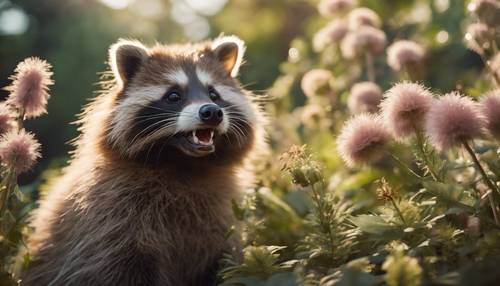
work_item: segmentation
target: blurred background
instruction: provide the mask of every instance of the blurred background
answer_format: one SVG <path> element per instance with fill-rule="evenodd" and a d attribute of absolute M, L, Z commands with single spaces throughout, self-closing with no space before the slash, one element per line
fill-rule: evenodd
<path fill-rule="evenodd" d="M 62 0 L 0 0 L 0 86 L 7 86 L 10 82 L 8 78 L 18 62 L 29 56 L 37 56 L 47 60 L 53 65 L 55 84 L 52 89 L 47 115 L 28 123 L 27 128 L 35 132 L 43 147 L 43 159 L 32 173 L 22 178 L 21 183 L 32 182 L 43 169 L 52 164 L 65 165 L 71 146 L 67 143 L 76 136 L 76 126 L 71 124 L 83 106 L 99 88 L 99 73 L 106 70 L 107 48 L 119 38 L 136 38 L 147 44 L 196 41 L 215 37 L 222 33 L 237 35 L 246 41 L 248 47 L 246 55 L 247 62 L 241 71 L 241 81 L 250 89 L 262 93 L 272 86 L 277 77 L 292 65 L 297 48 L 290 48 L 291 44 L 300 45 L 302 38 L 304 43 L 309 42 L 313 35 L 327 20 L 317 16 L 316 1 L 298 0 Z M 461 0 L 374 0 L 360 2 L 376 11 L 389 25 L 401 27 L 400 22 L 406 23 L 404 31 L 398 30 L 398 34 L 391 34 L 391 27 L 385 27 L 391 40 L 418 31 L 420 39 L 433 49 L 429 62 L 429 69 L 426 79 L 436 89 L 449 90 L 461 85 L 455 78 L 469 78 L 472 83 L 481 67 L 481 59 L 463 46 L 463 22 L 466 4 Z M 304 97 L 298 88 L 298 83 L 288 92 L 296 99 L 291 101 L 298 105 L 304 102 Z M 382 83 L 388 85 L 393 78 L 383 75 Z M 4 98 L 8 94 L 2 90 L 0 96 Z M 432 64 L 438 58 L 439 65 Z"/>

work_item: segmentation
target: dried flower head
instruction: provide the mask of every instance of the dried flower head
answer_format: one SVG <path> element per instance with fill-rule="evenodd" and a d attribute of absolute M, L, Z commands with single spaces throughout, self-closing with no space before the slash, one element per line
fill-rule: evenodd
<path fill-rule="evenodd" d="M 409 136 L 410 136 L 423 129 L 426 115 L 432 105 L 433 99 L 432 93 L 426 88 L 420 84 L 403 82 L 395 85 L 385 93 L 384 97 L 385 97 L 381 105 L 382 115 L 385 123 L 395 138 L 402 140 Z"/>
<path fill-rule="evenodd" d="M 47 101 L 50 96 L 48 92 L 48 86 L 54 84 L 51 79 L 52 73 L 50 70 L 51 66 L 45 61 L 34 57 L 26 59 L 17 65 L 15 73 L 11 78 L 13 81 L 11 85 L 5 88 L 10 92 L 7 102 L 11 105 L 22 111 L 27 118 L 31 118 L 39 116 L 42 114 L 46 113 L 46 107 Z"/>
<path fill-rule="evenodd" d="M 474 51 L 479 54 L 483 54 L 485 49 L 490 49 L 490 41 L 495 39 L 494 30 L 490 29 L 486 24 L 482 23 L 474 23 L 468 26 L 467 31 L 464 38 L 466 44 L 468 48 Z"/>
<path fill-rule="evenodd" d="M 303 77 L 301 83 L 301 87 L 305 95 L 309 97 L 313 97 L 313 96 L 327 93 L 331 91 L 330 85 L 330 81 L 332 78 L 332 74 L 330 71 L 323 69 L 314 69 L 307 72 Z"/>
<path fill-rule="evenodd" d="M 360 164 L 372 163 L 384 155 L 383 149 L 389 143 L 390 135 L 379 117 L 372 114 L 360 114 L 350 119 L 343 127 L 337 140 L 337 149 L 339 153 L 348 166 L 354 166 Z"/>
<path fill-rule="evenodd" d="M 363 26 L 357 30 L 349 33 L 344 38 L 341 43 L 341 52 L 344 58 L 348 59 L 352 59 L 356 57 L 360 57 L 364 55 L 364 53 L 369 53 L 373 55 L 377 55 L 383 52 L 384 48 L 386 44 L 386 36 L 384 32 L 376 28 L 368 26 Z"/>
<path fill-rule="evenodd" d="M 394 70 L 399 71 L 406 67 L 415 65 L 419 65 L 423 59 L 425 55 L 425 51 L 423 47 L 416 43 L 412 41 L 405 40 L 401 40 L 393 43 L 387 50 L 387 61 L 389 66 Z"/>
<path fill-rule="evenodd" d="M 474 0 L 469 3 L 468 8 L 469 10 L 477 15 L 480 21 L 485 23 L 489 26 L 496 27 L 500 26 L 500 17 L 497 16 L 500 15 L 500 2 L 497 0 Z"/>
<path fill-rule="evenodd" d="M 349 26 L 350 29 L 355 30 L 363 26 L 369 26 L 377 28 L 381 26 L 381 21 L 378 15 L 372 10 L 368 8 L 364 7 L 360 7 L 351 11 L 348 16 Z"/>
<path fill-rule="evenodd" d="M 4 104 L 0 104 L 0 136 L 11 131 L 16 127 L 15 116 L 16 116 L 14 112 L 8 106 Z"/>
<path fill-rule="evenodd" d="M 38 158 L 40 158 L 40 145 L 31 133 L 26 132 L 24 129 L 20 131 L 12 131 L 2 136 L 0 143 L 0 158 L 3 164 L 10 168 L 18 174 L 25 172 L 31 169 Z"/>
<path fill-rule="evenodd" d="M 311 155 L 307 152 L 306 145 L 300 146 L 293 146 L 286 152 L 280 156 L 280 160 L 284 163 L 282 169 L 289 171 L 293 178 L 294 183 L 299 184 L 304 187 L 307 186 L 312 185 L 317 182 L 323 180 L 320 167 L 317 162 L 312 159 Z"/>
<path fill-rule="evenodd" d="M 357 0 L 321 0 L 318 5 L 318 10 L 322 16 L 330 16 L 343 13 L 349 10 L 357 4 Z"/>
<path fill-rule="evenodd" d="M 335 19 L 337 20 L 333 20 L 315 34 L 313 40 L 313 46 L 316 51 L 322 51 L 327 45 L 332 44 L 339 43 L 344 37 L 347 33 L 348 29 L 346 22 L 341 20 Z"/>
<path fill-rule="evenodd" d="M 485 125 L 485 118 L 481 115 L 481 111 L 478 105 L 471 98 L 460 95 L 458 92 L 451 92 L 434 101 L 427 115 L 426 124 L 426 131 L 432 145 L 441 151 L 460 144 L 464 141 L 474 139 L 482 136 Z"/>
<path fill-rule="evenodd" d="M 480 103 L 482 111 L 485 117 L 487 122 L 486 126 L 491 135 L 497 140 L 500 141 L 500 89 L 497 89 L 488 93 L 481 99 Z"/>
<path fill-rule="evenodd" d="M 357 114 L 366 112 L 370 113 L 374 113 L 378 112 L 380 103 L 383 97 L 382 95 L 382 91 L 378 85 L 372 82 L 367 81 L 354 84 L 351 88 L 350 93 L 348 100 L 348 107 L 352 114 Z"/>

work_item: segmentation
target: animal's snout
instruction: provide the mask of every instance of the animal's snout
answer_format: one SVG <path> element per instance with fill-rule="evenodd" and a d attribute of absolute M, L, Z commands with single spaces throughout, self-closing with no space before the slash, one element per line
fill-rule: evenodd
<path fill-rule="evenodd" d="M 202 106 L 201 106 L 199 110 L 199 116 L 202 122 L 208 125 L 215 126 L 216 126 L 222 122 L 223 118 L 223 112 L 221 108 L 217 105 L 215 104 L 206 104 Z"/>

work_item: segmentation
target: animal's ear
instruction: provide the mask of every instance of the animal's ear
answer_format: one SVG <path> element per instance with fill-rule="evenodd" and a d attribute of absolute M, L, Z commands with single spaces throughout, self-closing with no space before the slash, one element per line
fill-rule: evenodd
<path fill-rule="evenodd" d="M 243 41 L 239 38 L 235 36 L 223 36 L 214 40 L 211 47 L 216 57 L 223 65 L 228 74 L 232 77 L 236 77 L 243 60 L 243 56 L 245 51 L 245 45 Z"/>
<path fill-rule="evenodd" d="M 147 59 L 148 55 L 147 48 L 138 41 L 120 40 L 111 46 L 109 52 L 109 61 L 114 74 L 117 81 L 125 84 L 130 81 L 139 69 L 143 62 Z"/>

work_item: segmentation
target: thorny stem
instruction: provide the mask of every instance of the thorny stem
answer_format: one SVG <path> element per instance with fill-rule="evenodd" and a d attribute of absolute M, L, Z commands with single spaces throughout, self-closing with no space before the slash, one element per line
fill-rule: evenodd
<path fill-rule="evenodd" d="M 374 82 L 375 82 L 376 79 L 375 76 L 374 64 L 372 55 L 368 52 L 366 52 L 365 55 L 365 64 L 367 72 L 367 77 L 369 81 Z"/>
<path fill-rule="evenodd" d="M 463 140 L 462 143 L 472 159 L 476 166 L 478 170 L 481 174 L 486 184 L 488 185 L 492 192 L 497 192 L 498 194 L 498 190 L 494 183 L 493 183 L 487 175 L 485 171 L 479 161 L 475 153 L 467 142 L 467 141 Z M 489 201 L 494 217 L 495 221 L 497 224 L 499 223 L 498 210 L 494 199 L 493 198 L 492 193 L 489 193 L 488 196 Z"/>
<path fill-rule="evenodd" d="M 428 155 L 427 157 L 427 152 L 425 152 L 424 147 L 424 142 L 423 137 L 421 132 L 415 128 L 414 127 L 415 130 L 417 142 L 417 145 L 421 153 L 425 164 L 430 174 L 434 180 L 434 181 L 438 182 L 441 180 L 439 180 L 437 175 L 433 169 L 430 165 Z"/>

